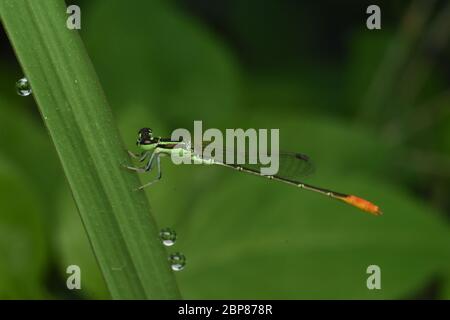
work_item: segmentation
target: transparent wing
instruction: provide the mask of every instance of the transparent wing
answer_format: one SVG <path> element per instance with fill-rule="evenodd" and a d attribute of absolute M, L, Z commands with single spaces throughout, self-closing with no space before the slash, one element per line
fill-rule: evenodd
<path fill-rule="evenodd" d="M 279 168 L 278 172 L 275 176 L 288 180 L 295 181 L 299 181 L 300 179 L 310 175 L 314 172 L 314 166 L 309 157 L 305 155 L 300 153 L 286 152 L 280 151 L 279 156 Z M 241 165 L 237 165 L 247 169 L 260 172 L 261 167 L 266 167 L 269 165 L 253 164 L 245 164 Z"/>
<path fill-rule="evenodd" d="M 279 156 L 279 168 L 278 173 L 274 176 L 293 181 L 297 181 L 301 178 L 311 175 L 314 171 L 314 166 L 310 159 L 307 155 L 300 153 L 288 152 L 280 151 Z M 260 173 L 261 168 L 270 166 L 270 164 L 263 164 L 259 163 L 253 164 L 248 163 L 250 159 L 248 153 L 243 154 L 231 149 L 224 149 L 221 153 L 219 152 L 208 155 L 205 153 L 201 156 L 206 159 L 212 158 L 216 161 L 223 162 L 227 162 L 227 159 L 234 158 L 234 162 L 228 164 L 234 167 L 241 167 L 248 170 Z M 240 164 L 235 162 L 240 154 L 245 160 L 245 164 Z M 203 142 L 203 151 L 210 144 L 210 142 Z M 192 149 L 195 153 L 193 147 Z"/>

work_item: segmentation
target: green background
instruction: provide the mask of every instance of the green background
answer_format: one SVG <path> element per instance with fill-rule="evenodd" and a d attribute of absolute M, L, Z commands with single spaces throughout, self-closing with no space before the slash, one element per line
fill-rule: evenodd
<path fill-rule="evenodd" d="M 169 136 L 174 128 L 192 128 L 193 120 L 202 120 L 205 128 L 279 128 L 281 149 L 306 153 L 313 159 L 317 172 L 305 181 L 367 198 L 380 205 L 385 214 L 376 218 L 340 203 L 298 189 L 221 168 L 175 165 L 163 158 L 163 180 L 146 190 L 159 226 L 175 228 L 179 240 L 169 251 L 182 251 L 187 257 L 186 269 L 176 274 L 183 298 L 391 299 L 404 298 L 450 299 L 450 241 L 448 223 L 450 211 L 450 95 L 449 60 L 450 6 L 443 1 L 378 1 L 382 11 L 382 30 L 369 31 L 365 26 L 367 1 L 308 1 L 148 1 L 100 0 L 70 2 L 81 6 L 82 20 L 81 34 L 108 97 L 127 147 L 134 151 L 137 129 L 150 126 L 157 135 Z M 0 41 L 0 299 L 109 298 L 52 145 L 31 97 L 18 97 L 13 84 L 23 76 L 3 30 Z M 78 264 L 82 271 L 82 291 L 70 291 L 65 288 L 67 265 Z M 380 265 L 382 290 L 367 290 L 368 265 Z M 144 174 L 143 183 L 152 178 Z"/>

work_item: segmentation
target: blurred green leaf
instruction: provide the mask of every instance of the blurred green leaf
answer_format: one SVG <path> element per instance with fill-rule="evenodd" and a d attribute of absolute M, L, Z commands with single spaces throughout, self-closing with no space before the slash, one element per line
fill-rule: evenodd
<path fill-rule="evenodd" d="M 48 135 L 44 128 L 43 124 L 39 118 L 33 118 L 33 114 L 31 110 L 24 109 L 15 102 L 0 95 L 0 129 L 0 140 L 2 148 L 2 152 L 7 155 L 11 159 L 30 177 L 28 185 L 34 189 L 44 198 L 49 199 L 53 197 L 55 192 L 62 181 L 62 171 L 55 152 Z M 32 99 L 32 97 L 28 97 L 22 99 Z M 51 205 L 50 203 L 47 209 L 50 209 Z M 14 79 L 10 79 L 13 84 Z M 10 90 L 14 90 L 13 85 Z"/>
<path fill-rule="evenodd" d="M 442 291 L 440 293 L 440 298 L 443 299 L 450 300 L 450 267 L 447 267 L 447 270 L 445 275 L 443 279 L 442 287 Z"/>
<path fill-rule="evenodd" d="M 239 73 L 232 55 L 216 38 L 191 17 L 186 15 L 168 1 L 144 1 L 133 7 L 121 0 L 91 2 L 85 16 L 84 24 L 90 27 L 81 30 L 85 41 L 113 106 L 122 109 L 128 102 L 146 105 L 149 110 L 157 115 L 157 120 L 169 122 L 173 127 L 191 125 L 193 120 L 211 121 L 216 125 L 231 120 L 239 101 Z M 133 114 L 139 119 L 139 114 Z M 98 36 L 102 34 L 111 36 Z"/>
<path fill-rule="evenodd" d="M 154 206 L 161 206 L 173 216 L 164 220 L 175 225 L 179 236 L 176 249 L 187 255 L 187 268 L 177 275 L 184 298 L 403 298 L 419 290 L 448 264 L 448 228 L 438 213 L 422 204 L 400 189 L 384 182 L 383 170 L 388 162 L 383 142 L 370 132 L 326 119 L 305 118 L 280 121 L 284 117 L 273 117 L 270 123 L 276 126 L 278 120 L 282 123 L 281 140 L 296 151 L 312 153 L 318 165 L 315 177 L 307 179 L 321 186 L 362 196 L 380 205 L 386 215 L 374 217 L 339 202 L 288 186 L 221 168 L 194 166 L 175 166 L 163 161 L 163 169 L 170 172 L 161 183 L 150 188 L 150 195 L 159 194 L 152 202 Z M 366 267 L 377 263 L 382 269 L 382 291 L 369 291 L 366 287 Z M 177 200 L 171 202 L 169 195 L 175 195 Z M 167 198 L 161 197 L 162 188 L 167 194 Z M 197 196 L 192 196 L 191 189 L 197 190 Z M 264 121 L 254 120 L 263 127 Z M 183 206 L 179 204 L 189 201 L 189 205 Z"/>
<path fill-rule="evenodd" d="M 340 73 L 336 71 L 334 67 L 330 65 L 309 65 L 305 64 L 297 68 L 290 68 L 287 70 L 258 73 L 253 73 L 246 78 L 245 86 L 246 112 L 251 115 L 261 113 L 268 115 L 272 115 L 276 112 L 282 114 L 294 112 L 298 116 L 314 113 L 335 114 L 340 117 L 344 116 L 348 105 L 343 103 L 342 94 L 344 85 Z M 326 95 L 322 94 L 326 91 Z"/>
<path fill-rule="evenodd" d="M 280 150 L 301 152 L 309 155 L 316 168 L 318 174 L 310 177 L 313 181 L 327 172 L 333 175 L 340 172 L 359 172 L 378 176 L 384 174 L 386 169 L 390 164 L 389 145 L 382 138 L 374 132 L 356 123 L 352 123 L 342 119 L 308 114 L 296 114 L 286 113 L 268 116 L 259 113 L 247 121 L 248 127 L 259 128 L 280 128 Z"/>
<path fill-rule="evenodd" d="M 298 190 L 288 190 L 288 186 L 263 186 L 261 181 L 243 177 L 237 189 L 234 182 L 225 183 L 215 188 L 214 196 L 205 197 L 191 213 L 195 216 L 190 229 L 183 232 L 184 238 L 180 244 L 188 259 L 186 270 L 178 275 L 181 290 L 186 298 L 335 298 L 402 298 L 422 288 L 430 278 L 442 269 L 448 259 L 448 230 L 425 208 L 400 191 L 363 176 L 336 176 L 334 181 L 341 181 L 342 186 L 367 194 L 383 195 L 384 216 L 376 218 L 331 200 L 315 195 L 305 194 Z M 382 268 L 382 291 L 369 291 L 366 287 L 366 268 L 374 263 Z M 225 204 L 227 211 L 221 209 Z"/>
<path fill-rule="evenodd" d="M 45 219 L 42 203 L 34 190 L 26 184 L 31 180 L 28 175 L 6 160 L 3 154 L 0 154 L 0 252 L 1 259 L 0 268 L 0 299 L 41 299 L 47 297 L 44 280 L 48 257 L 45 238 L 46 230 L 44 223 Z"/>
<path fill-rule="evenodd" d="M 385 30 L 381 33 L 372 32 L 369 35 L 366 30 L 356 32 L 351 35 L 352 41 L 349 41 L 349 54 L 347 60 L 347 65 L 343 74 L 341 74 L 341 78 L 344 82 L 345 88 L 345 92 L 346 110 L 351 110 L 353 114 L 357 113 L 362 107 L 363 100 L 373 80 L 374 75 L 378 69 L 390 41 L 394 36 L 390 30 Z"/>

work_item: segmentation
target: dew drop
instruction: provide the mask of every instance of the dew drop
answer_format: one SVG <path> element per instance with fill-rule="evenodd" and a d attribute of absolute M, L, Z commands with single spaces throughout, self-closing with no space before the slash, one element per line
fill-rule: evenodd
<path fill-rule="evenodd" d="M 165 228 L 160 231 L 159 235 L 162 242 L 165 246 L 170 246 L 174 245 L 176 241 L 177 235 L 175 231 L 169 228 Z"/>
<path fill-rule="evenodd" d="M 186 259 L 184 255 L 181 253 L 177 252 L 177 253 L 172 254 L 169 256 L 169 260 L 171 267 L 173 271 L 180 271 L 184 269 L 186 263 Z"/>
<path fill-rule="evenodd" d="M 24 77 L 25 78 L 22 78 L 16 82 L 16 88 L 18 95 L 23 96 L 29 96 L 32 92 L 31 86 L 30 85 L 28 79 Z"/>

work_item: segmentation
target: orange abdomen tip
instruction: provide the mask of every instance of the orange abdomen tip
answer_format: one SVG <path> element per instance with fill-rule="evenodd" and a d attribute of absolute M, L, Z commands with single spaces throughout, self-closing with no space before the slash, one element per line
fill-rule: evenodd
<path fill-rule="evenodd" d="M 350 196 L 339 198 L 343 201 L 362 210 L 370 213 L 374 215 L 380 215 L 383 213 L 382 212 L 379 207 L 370 202 L 366 200 L 353 195 L 348 195 Z"/>

